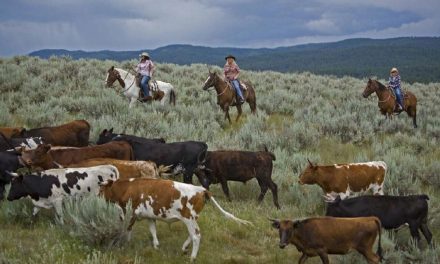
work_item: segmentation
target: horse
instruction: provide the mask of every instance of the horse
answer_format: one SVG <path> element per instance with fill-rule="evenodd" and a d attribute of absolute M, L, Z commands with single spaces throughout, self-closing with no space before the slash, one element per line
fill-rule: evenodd
<path fill-rule="evenodd" d="M 120 68 L 115 68 L 113 65 L 107 72 L 107 76 L 105 80 L 107 87 L 112 87 L 113 83 L 117 80 L 123 89 L 122 93 L 130 100 L 129 108 L 131 108 L 139 98 L 140 88 L 136 83 L 136 79 L 134 75 Z M 176 96 L 174 91 L 174 87 L 169 83 L 164 82 L 156 80 L 159 92 L 157 93 L 150 91 L 153 95 L 153 100 L 160 100 L 161 104 L 164 105 L 166 100 L 167 96 L 169 96 L 169 103 L 175 105 Z"/>
<path fill-rule="evenodd" d="M 382 114 L 388 118 L 392 119 L 393 113 L 399 113 L 403 111 L 407 112 L 408 116 L 412 117 L 413 123 L 414 128 L 417 128 L 416 116 L 417 108 L 417 98 L 413 93 L 408 91 L 404 93 L 404 109 L 400 111 L 396 111 L 396 97 L 392 88 L 388 87 L 384 85 L 378 81 L 369 79 L 369 80 L 362 94 L 363 97 L 366 98 L 371 94 L 375 92 L 378 98 L 378 105 Z"/>
<path fill-rule="evenodd" d="M 209 71 L 209 75 L 202 88 L 205 91 L 212 86 L 216 90 L 217 96 L 217 103 L 225 113 L 225 119 L 227 118 L 231 125 L 231 121 L 229 113 L 229 106 L 236 106 L 237 108 L 238 114 L 236 118 L 236 122 L 238 121 L 242 113 L 241 104 L 237 104 L 234 100 L 236 96 L 236 92 L 229 82 L 219 77 L 217 73 Z M 256 98 L 255 91 L 253 87 L 249 82 L 245 82 L 246 89 L 243 94 L 245 100 L 249 105 L 253 114 L 257 113 L 256 112 Z"/>

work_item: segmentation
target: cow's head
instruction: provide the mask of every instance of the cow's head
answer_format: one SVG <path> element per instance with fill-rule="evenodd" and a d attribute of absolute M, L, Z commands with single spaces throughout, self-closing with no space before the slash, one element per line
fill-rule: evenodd
<path fill-rule="evenodd" d="M 278 229 L 280 238 L 279 247 L 282 249 L 286 247 L 289 243 L 294 231 L 294 229 L 297 223 L 290 220 L 285 220 L 269 219 L 272 223 L 272 227 L 276 229 Z"/>
<path fill-rule="evenodd" d="M 113 133 L 113 128 L 109 129 L 110 130 L 104 129 L 99 135 L 99 139 L 98 137 L 97 145 L 105 144 L 106 143 L 110 142 L 115 135 Z"/>
<path fill-rule="evenodd" d="M 12 201 L 17 200 L 23 197 L 26 197 L 29 193 L 26 186 L 25 180 L 23 175 L 19 175 L 11 173 L 7 173 L 12 177 L 11 184 L 11 185 L 7 199 L 8 201 Z"/>
<path fill-rule="evenodd" d="M 218 181 L 217 178 L 213 175 L 213 171 L 205 166 L 206 165 L 199 165 L 194 171 L 194 173 L 197 177 L 199 181 L 202 185 L 204 188 L 209 189 L 210 184 L 214 184 L 219 182 Z"/>
<path fill-rule="evenodd" d="M 313 184 L 316 182 L 317 172 L 318 166 L 313 164 L 308 158 L 308 165 L 306 169 L 300 174 L 299 179 L 299 184 Z"/>
<path fill-rule="evenodd" d="M 108 180 L 98 183 L 100 187 L 99 194 L 99 196 L 101 196 L 108 200 L 108 198 L 111 192 L 111 188 L 114 182 L 113 180 Z"/>
<path fill-rule="evenodd" d="M 51 148 L 51 146 L 47 144 L 41 144 L 36 148 L 32 150 L 25 150 L 22 152 L 22 156 L 21 158 L 25 166 L 30 167 L 41 167 L 45 169 L 47 169 L 48 164 L 47 166 L 49 160 L 51 160 L 51 155 L 48 153 Z"/>

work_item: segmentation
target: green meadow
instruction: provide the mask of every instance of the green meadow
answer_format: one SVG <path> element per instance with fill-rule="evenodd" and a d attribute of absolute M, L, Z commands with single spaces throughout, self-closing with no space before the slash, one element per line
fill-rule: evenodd
<path fill-rule="evenodd" d="M 53 57 L 47 60 L 23 56 L 0 60 L 0 126 L 22 126 L 28 128 L 57 125 L 76 119 L 86 119 L 91 125 L 91 141 L 96 142 L 98 135 L 103 129 L 112 128 L 117 132 L 152 138 L 163 137 L 167 142 L 197 140 L 206 142 L 210 150 L 225 149 L 258 151 L 267 146 L 276 156 L 272 177 L 279 189 L 280 211 L 273 206 L 270 190 L 261 204 L 256 201 L 260 191 L 256 179 L 245 184 L 229 182 L 232 202 L 228 202 L 219 185 L 212 185 L 210 189 L 223 208 L 241 218 L 252 222 L 254 226 L 243 226 L 224 218 L 211 203 L 207 203 L 199 218 L 202 238 L 197 263 L 296 263 L 300 255 L 292 245 L 280 250 L 278 232 L 271 227 L 268 217 L 298 219 L 324 215 L 326 206 L 319 186 L 299 186 L 298 177 L 307 164 L 307 158 L 320 164 L 344 163 L 383 160 L 389 165 L 385 181 L 385 193 L 394 195 L 429 194 L 429 226 L 434 236 L 432 246 L 428 246 L 424 237 L 418 247 L 412 242 L 407 226 L 396 233 L 383 230 L 384 263 L 440 263 L 440 249 L 437 245 L 440 234 L 440 83 L 403 83 L 403 88 L 411 90 L 418 98 L 418 128 L 414 129 L 410 118 L 404 112 L 390 121 L 380 115 L 375 94 L 365 100 L 361 95 L 368 79 L 314 75 L 310 73 L 288 73 L 243 71 L 240 79 L 251 81 L 255 87 L 257 98 L 257 115 L 251 115 L 248 104 L 244 105 L 244 114 L 239 122 L 228 123 L 216 102 L 217 97 L 214 91 L 204 92 L 201 87 L 208 76 L 208 69 L 222 72 L 220 67 L 197 64 L 182 66 L 171 64 L 158 64 L 156 79 L 171 83 L 175 88 L 177 96 L 176 106 L 168 105 L 162 106 L 157 102 L 137 105 L 130 110 L 120 87 L 106 88 L 104 82 L 107 71 L 112 65 L 127 69 L 135 65 L 135 61 L 72 60 L 66 57 Z M 57 221 L 53 210 L 42 210 L 36 218 L 32 218 L 32 203 L 26 199 L 12 202 L 0 201 L 0 263 L 189 263 L 189 255 L 182 255 L 181 248 L 188 234 L 183 223 L 158 223 L 159 250 L 153 250 L 147 222 L 139 221 L 135 224 L 130 242 L 124 238 L 124 227 L 114 206 L 92 197 L 81 201 L 69 201 L 66 205 L 66 226 Z M 331 263 L 367 263 L 359 253 L 353 252 L 344 256 L 331 256 Z M 306 263 L 321 263 L 320 258 L 311 258 Z M 235 119 L 236 109 L 231 109 L 231 119 Z"/>

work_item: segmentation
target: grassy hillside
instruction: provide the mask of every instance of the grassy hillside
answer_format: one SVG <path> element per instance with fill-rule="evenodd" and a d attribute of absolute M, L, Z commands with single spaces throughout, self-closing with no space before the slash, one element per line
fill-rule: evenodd
<path fill-rule="evenodd" d="M 213 194 L 225 209 L 254 223 L 254 227 L 244 227 L 224 219 L 211 204 L 207 204 L 199 220 L 202 239 L 197 263 L 295 263 L 300 256 L 295 248 L 290 246 L 283 250 L 278 248 L 278 233 L 271 227 L 267 218 L 300 218 L 323 215 L 325 207 L 319 186 L 298 186 L 298 176 L 307 163 L 307 158 L 318 163 L 337 163 L 384 160 L 389 168 L 385 183 L 385 193 L 398 195 L 427 193 L 429 197 L 429 225 L 434 235 L 434 247 L 428 247 L 423 239 L 419 250 L 409 241 L 409 228 L 404 228 L 396 234 L 384 232 L 383 241 L 386 263 L 440 263 L 440 250 L 436 245 L 440 235 L 440 177 L 440 151 L 438 147 L 440 139 L 440 83 L 403 85 L 415 93 L 419 100 L 418 113 L 419 129 L 413 129 L 409 118 L 404 113 L 389 122 L 377 125 L 385 118 L 379 114 L 376 98 L 364 99 L 360 96 L 368 80 L 348 77 L 341 78 L 315 75 L 308 73 L 294 74 L 243 71 L 242 79 L 251 81 L 256 86 L 258 115 L 251 115 L 248 106 L 244 106 L 244 119 L 229 126 L 217 105 L 215 93 L 203 91 L 201 87 L 208 75 L 207 65 L 178 66 L 173 64 L 159 64 L 157 79 L 172 83 L 177 91 L 177 106 L 161 106 L 157 103 L 139 104 L 129 111 L 127 100 L 120 95 L 121 88 L 104 88 L 105 71 L 113 65 L 126 69 L 136 61 L 122 62 L 60 58 L 44 60 L 33 57 L 17 57 L 0 60 L 0 126 L 17 126 L 34 127 L 60 124 L 75 119 L 87 119 L 92 126 L 91 137 L 94 141 L 103 129 L 113 127 L 115 131 L 147 137 L 164 137 L 167 141 L 200 140 L 206 142 L 211 150 L 222 149 L 261 150 L 264 144 L 276 154 L 273 177 L 279 188 L 281 211 L 274 208 L 270 191 L 260 206 L 256 202 L 260 189 L 254 179 L 246 184 L 229 183 L 233 202 L 227 202 L 219 186 L 212 186 Z M 182 256 L 180 249 L 187 236 L 186 227 L 179 222 L 170 226 L 163 223 L 158 224 L 159 250 L 153 250 L 146 221 L 135 223 L 132 241 L 123 246 L 110 249 L 89 244 L 67 232 L 54 219 L 53 210 L 43 210 L 37 219 L 30 219 L 31 205 L 27 200 L 0 203 L 0 263 L 189 263 L 189 256 Z M 358 253 L 352 253 L 346 257 L 331 256 L 332 263 L 364 263 Z M 307 263 L 320 263 L 319 259 L 311 259 Z M 237 112 L 232 110 L 232 118 Z"/>
<path fill-rule="evenodd" d="M 398 67 L 401 71 L 402 77 L 408 82 L 440 82 L 440 37 L 406 37 L 404 38 L 382 39 L 351 39 L 330 43 L 309 44 L 271 49 L 215 48 L 186 45 L 172 45 L 148 51 L 154 60 L 163 63 L 173 63 L 183 65 L 187 64 L 202 63 L 212 65 L 223 65 L 225 55 L 230 53 L 235 55 L 238 59 L 239 65 L 246 69 L 253 70 L 269 70 L 283 72 L 302 72 L 306 71 L 318 74 L 327 74 L 339 76 L 350 76 L 360 78 L 375 76 L 386 78 L 391 67 Z M 94 51 L 40 50 L 29 55 L 47 58 L 53 55 L 58 56 L 68 55 L 75 59 L 84 58 L 106 59 L 121 61 L 136 58 L 141 51 Z"/>

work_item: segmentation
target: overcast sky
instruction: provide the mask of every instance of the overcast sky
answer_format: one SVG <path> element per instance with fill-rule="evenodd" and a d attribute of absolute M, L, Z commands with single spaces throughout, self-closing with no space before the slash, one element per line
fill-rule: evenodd
<path fill-rule="evenodd" d="M 72 50 L 130 50 L 151 49 L 170 44 L 189 44 L 216 47 L 274 47 L 316 42 L 327 42 L 357 37 L 384 38 L 403 36 L 440 36 L 440 0 L 292 0 L 141 0 L 1 0 L 0 7 L 0 56 L 8 56 L 28 53 L 42 48 L 60 48 Z"/>

